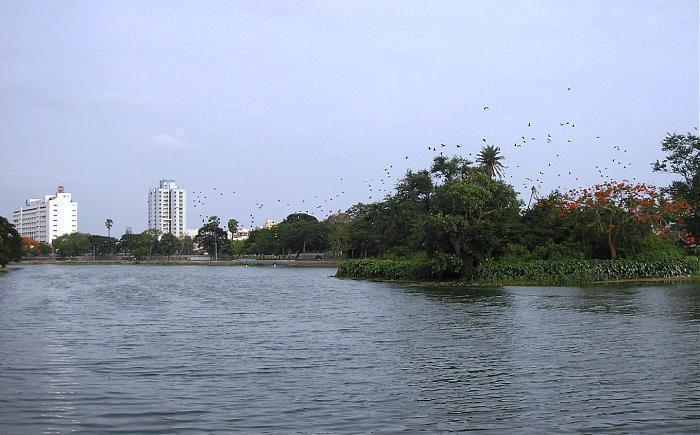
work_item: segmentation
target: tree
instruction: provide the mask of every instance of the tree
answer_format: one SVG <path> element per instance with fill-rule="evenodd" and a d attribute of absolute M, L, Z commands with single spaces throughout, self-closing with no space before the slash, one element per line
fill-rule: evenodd
<path fill-rule="evenodd" d="M 107 237 L 99 235 L 89 235 L 90 242 L 93 248 L 94 255 L 101 255 L 99 256 L 109 255 L 114 252 L 114 248 L 116 247 L 118 242 L 115 238 Z"/>
<path fill-rule="evenodd" d="M 277 239 L 278 226 L 268 228 L 256 229 L 250 232 L 249 237 L 245 242 L 246 246 L 246 251 L 249 252 L 260 255 L 273 255 L 278 253 L 280 248 Z"/>
<path fill-rule="evenodd" d="M 173 255 L 179 253 L 182 247 L 182 243 L 176 236 L 171 233 L 163 234 L 159 242 L 159 249 L 160 253 L 168 256 Z"/>
<path fill-rule="evenodd" d="M 674 201 L 656 187 L 642 183 L 634 184 L 609 181 L 602 184 L 598 184 L 591 188 L 573 189 L 564 194 L 557 205 L 562 216 L 576 211 L 580 222 L 596 230 L 597 234 L 605 238 L 609 251 L 609 256 L 614 259 L 619 256 L 618 247 L 621 239 L 634 237 L 638 239 L 650 231 L 654 231 L 665 237 L 681 237 L 680 233 L 674 228 L 675 224 L 691 213 L 692 209 L 685 199 Z"/>
<path fill-rule="evenodd" d="M 194 249 L 194 244 L 193 240 L 191 236 L 185 235 L 181 240 L 181 249 L 180 254 L 190 255 L 193 253 Z"/>
<path fill-rule="evenodd" d="M 121 237 L 118 243 L 117 252 L 127 255 L 135 255 L 135 250 L 139 247 L 139 243 L 140 239 L 139 234 L 125 233 Z"/>
<path fill-rule="evenodd" d="M 472 171 L 467 173 L 464 179 L 451 179 L 435 188 L 430 215 L 426 217 L 423 243 L 429 255 L 441 253 L 453 255 L 462 260 L 468 272 L 486 259 L 500 256 L 504 254 L 512 236 L 513 228 L 517 223 L 521 204 L 513 188 L 501 181 L 491 179 L 485 172 Z"/>
<path fill-rule="evenodd" d="M 351 248 L 351 230 L 349 221 L 345 222 L 335 221 L 335 223 L 327 223 L 329 231 L 329 244 L 331 250 L 337 258 L 342 258 Z"/>
<path fill-rule="evenodd" d="M 283 222 L 276 226 L 277 230 L 278 241 L 282 251 L 295 252 L 297 257 L 303 253 L 305 254 L 308 249 L 312 251 L 321 251 L 326 249 L 328 242 L 328 232 L 326 226 L 314 217 L 310 215 L 302 213 L 297 213 L 288 215 Z"/>
<path fill-rule="evenodd" d="M 15 262 L 21 259 L 23 251 L 23 246 L 21 237 L 13 225 L 4 217 L 0 216 L 0 265 L 3 269 L 9 262 Z"/>
<path fill-rule="evenodd" d="M 500 148 L 492 145 L 487 145 L 482 148 L 477 157 L 477 163 L 479 163 L 491 179 L 496 177 L 501 178 L 504 167 L 500 160 L 504 160 L 504 156 L 500 155 Z"/>
<path fill-rule="evenodd" d="M 220 228 L 220 219 L 216 216 L 211 216 L 206 224 L 199 228 L 197 236 L 195 236 L 194 241 L 201 246 L 204 250 L 208 252 L 211 258 L 216 259 L 218 258 L 218 249 L 226 244 L 227 238 L 226 231 Z"/>
<path fill-rule="evenodd" d="M 108 237 L 111 237 L 111 229 L 113 225 L 113 220 L 108 218 L 105 222 L 105 225 L 108 231 Z"/>
<path fill-rule="evenodd" d="M 59 256 L 64 257 L 77 256 L 84 255 L 89 252 L 92 253 L 93 249 L 89 234 L 75 233 L 65 234 L 54 239 L 52 244 Z"/>
<path fill-rule="evenodd" d="M 238 221 L 235 219 L 229 219 L 227 224 L 228 230 L 231 233 L 232 237 L 237 233 L 238 229 Z"/>
<path fill-rule="evenodd" d="M 652 169 L 656 172 L 663 172 L 676 174 L 681 176 L 680 180 L 673 181 L 668 189 L 675 200 L 684 199 L 694 208 L 694 213 L 685 220 L 685 228 L 692 234 L 694 243 L 700 242 L 700 137 L 689 133 L 685 135 L 673 134 L 668 133 L 662 143 L 662 150 L 668 154 L 665 158 L 652 164 Z"/>
<path fill-rule="evenodd" d="M 150 229 L 143 231 L 140 235 L 142 240 L 143 246 L 148 246 L 148 254 L 149 258 L 155 253 L 157 254 L 159 251 L 159 240 L 162 234 L 160 230 L 156 229 Z"/>
<path fill-rule="evenodd" d="M 23 256 L 37 256 L 42 255 L 41 243 L 27 236 L 22 236 L 21 238 L 23 246 Z"/>
<path fill-rule="evenodd" d="M 436 156 L 434 159 L 430 169 L 431 174 L 445 181 L 456 179 L 462 179 L 466 178 L 469 172 L 473 171 L 474 168 L 471 167 L 472 162 L 470 160 L 459 157 L 448 158 L 443 156 Z M 408 173 L 407 176 L 404 180 L 408 179 Z M 420 174 L 422 171 L 417 174 Z"/>

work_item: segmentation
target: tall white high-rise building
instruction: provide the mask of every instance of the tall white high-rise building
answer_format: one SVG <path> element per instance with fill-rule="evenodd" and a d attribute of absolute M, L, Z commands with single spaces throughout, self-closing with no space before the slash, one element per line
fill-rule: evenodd
<path fill-rule="evenodd" d="M 174 180 L 160 180 L 158 188 L 150 189 L 148 195 L 148 228 L 160 230 L 162 234 L 170 233 L 178 237 L 184 237 L 186 228 L 186 191 L 176 185 Z"/>
<path fill-rule="evenodd" d="M 20 235 L 29 237 L 40 242 L 51 244 L 54 239 L 62 235 L 77 232 L 77 217 L 78 203 L 72 200 L 70 193 L 66 193 L 63 186 L 58 186 L 57 192 L 53 195 L 45 195 L 43 199 L 27 199 L 25 206 L 13 210 L 13 222 Z"/>

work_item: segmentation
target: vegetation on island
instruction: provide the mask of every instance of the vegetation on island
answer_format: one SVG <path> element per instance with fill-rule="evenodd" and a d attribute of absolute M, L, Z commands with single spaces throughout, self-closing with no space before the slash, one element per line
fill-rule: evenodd
<path fill-rule="evenodd" d="M 477 283 L 565 283 L 652 277 L 681 276 L 699 272 L 697 257 L 688 257 L 688 251 L 697 250 L 700 152 L 700 141 L 696 135 L 674 135 L 666 136 L 662 144 L 667 158 L 652 165 L 653 170 L 675 173 L 683 177 L 668 187 L 660 188 L 643 183 L 607 181 L 593 186 L 563 192 L 555 191 L 526 208 L 518 199 L 512 187 L 499 179 L 502 156 L 485 147 L 476 163 L 459 158 L 436 157 L 430 170 L 408 173 L 398 184 L 395 194 L 378 203 L 356 207 L 350 226 L 351 253 L 358 249 L 366 259 L 348 261 L 340 266 L 337 276 L 375 279 L 430 280 L 458 279 Z"/>

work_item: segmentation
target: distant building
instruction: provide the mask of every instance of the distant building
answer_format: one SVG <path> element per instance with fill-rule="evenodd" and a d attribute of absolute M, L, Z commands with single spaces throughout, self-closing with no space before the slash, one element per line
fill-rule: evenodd
<path fill-rule="evenodd" d="M 62 235 L 77 232 L 77 217 L 78 203 L 72 200 L 70 193 L 66 193 L 63 186 L 59 186 L 55 195 L 45 195 L 43 199 L 27 199 L 25 205 L 13 211 L 13 223 L 21 236 L 25 236 L 44 243 L 51 244 L 54 239 Z"/>
<path fill-rule="evenodd" d="M 250 229 L 244 228 L 240 228 L 235 232 L 237 233 L 231 233 L 230 231 L 226 231 L 229 238 L 229 240 L 236 241 L 243 241 L 249 239 Z"/>
<path fill-rule="evenodd" d="M 148 195 L 148 229 L 158 229 L 162 234 L 170 233 L 178 237 L 184 237 L 186 229 L 186 191 L 176 185 L 174 180 L 160 180 L 158 188 L 150 189 Z"/>
<path fill-rule="evenodd" d="M 270 229 L 277 225 L 276 221 L 272 219 L 268 219 L 267 221 L 266 219 L 265 227 L 266 229 Z"/>

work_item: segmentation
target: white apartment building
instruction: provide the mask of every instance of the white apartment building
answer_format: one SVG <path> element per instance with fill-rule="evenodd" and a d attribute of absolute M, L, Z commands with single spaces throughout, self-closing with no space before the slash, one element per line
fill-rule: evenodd
<path fill-rule="evenodd" d="M 186 233 L 186 191 L 176 185 L 174 180 L 160 180 L 158 188 L 150 189 L 148 195 L 148 229 L 158 229 L 162 234 L 171 233 L 178 237 L 183 237 Z"/>
<path fill-rule="evenodd" d="M 62 235 L 77 232 L 77 219 L 78 203 L 72 200 L 70 193 L 66 193 L 63 186 L 59 186 L 55 195 L 45 195 L 43 199 L 28 199 L 25 205 L 13 211 L 13 223 L 21 236 L 26 236 L 43 243 L 51 244 L 54 239 Z"/>

